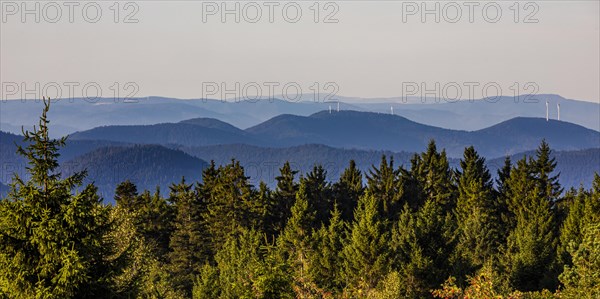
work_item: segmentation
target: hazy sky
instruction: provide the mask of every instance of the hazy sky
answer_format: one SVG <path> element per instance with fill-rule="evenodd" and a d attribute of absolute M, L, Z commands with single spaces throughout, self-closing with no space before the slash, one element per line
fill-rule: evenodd
<path fill-rule="evenodd" d="M 100 87 L 103 96 L 111 97 L 118 88 L 122 97 L 133 91 L 138 96 L 155 95 L 184 98 L 198 98 L 213 90 L 219 97 L 221 88 L 234 89 L 236 82 L 248 86 L 247 93 L 254 93 L 256 85 L 261 86 L 262 94 L 266 96 L 270 86 L 275 94 L 280 94 L 284 85 L 300 87 L 305 95 L 315 90 L 359 97 L 391 97 L 411 93 L 421 94 L 422 87 L 435 90 L 435 82 L 440 84 L 438 91 L 455 96 L 458 86 L 464 99 L 471 84 L 476 97 L 480 96 L 484 85 L 501 87 L 503 95 L 534 93 L 556 93 L 568 98 L 600 102 L 599 1 L 541 1 L 529 2 L 499 1 L 482 9 L 487 2 L 437 2 L 359 1 L 328 2 L 302 1 L 285 6 L 287 2 L 227 2 L 185 1 L 154 1 L 120 2 L 115 7 L 113 1 L 97 2 L 99 6 L 69 6 L 62 2 L 39 2 L 39 13 L 22 14 L 23 8 L 34 9 L 36 2 L 3 1 L 0 35 L 2 98 L 19 98 L 23 87 L 33 90 L 36 82 L 48 87 L 46 95 L 54 94 L 53 86 L 61 86 L 62 96 L 66 97 L 70 84 L 76 96 L 82 96 L 83 85 Z M 222 8 L 233 9 L 237 3 L 240 12 L 221 16 Z M 436 2 L 440 9 L 422 18 L 421 9 L 435 9 Z M 138 23 L 124 23 L 129 14 Z M 101 13 L 94 24 L 97 8 Z M 73 12 L 69 21 L 69 7 Z M 302 15 L 296 18 L 298 8 Z M 268 19 L 272 9 L 272 22 Z"/>

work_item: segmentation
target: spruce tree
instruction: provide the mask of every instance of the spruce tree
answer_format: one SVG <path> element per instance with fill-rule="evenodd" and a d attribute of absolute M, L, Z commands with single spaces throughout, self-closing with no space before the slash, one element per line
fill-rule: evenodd
<path fill-rule="evenodd" d="M 108 281 L 108 272 L 112 267 L 107 262 L 108 251 L 103 248 L 103 242 L 108 228 L 107 217 L 107 209 L 101 206 L 101 200 L 97 194 L 97 188 L 93 185 L 81 186 L 86 173 L 80 172 L 63 179 L 59 170 L 59 148 L 65 145 L 66 138 L 50 139 L 47 115 L 50 107 L 50 100 L 44 100 L 44 108 L 37 128 L 32 131 L 23 131 L 25 147 L 18 146 L 17 152 L 27 159 L 29 179 L 25 180 L 15 173 L 11 185 L 11 189 L 6 199 L 0 201 L 0 273 L 0 296 L 10 298 L 58 298 L 98 296 L 111 293 Z"/>
<path fill-rule="evenodd" d="M 214 253 L 223 245 L 229 234 L 234 232 L 240 227 L 249 228 L 260 228 L 260 207 L 256 192 L 253 188 L 238 161 L 233 160 L 230 164 L 218 168 L 215 175 L 213 167 L 206 170 L 204 177 L 210 179 L 202 184 L 204 184 L 201 191 L 207 206 L 206 210 L 202 216 L 206 224 L 212 240 L 212 249 Z"/>
<path fill-rule="evenodd" d="M 166 254 L 169 250 L 170 237 L 173 229 L 172 224 L 175 213 L 172 206 L 160 194 L 160 189 L 157 187 L 156 191 L 152 194 L 147 190 L 137 197 L 135 206 L 135 210 L 127 210 L 132 218 L 137 229 L 147 242 L 157 251 L 157 255 L 161 261 L 166 262 Z"/>
<path fill-rule="evenodd" d="M 493 193 L 493 185 L 490 173 L 485 165 L 485 158 L 479 156 L 472 146 L 465 149 L 463 158 L 460 162 L 461 169 L 457 171 L 458 177 L 458 198 L 455 212 L 457 223 L 457 235 L 458 241 L 456 249 L 456 258 L 458 274 L 464 277 L 471 274 L 478 268 L 495 255 L 500 244 L 502 234 L 500 222 L 501 216 L 500 206 Z"/>
<path fill-rule="evenodd" d="M 359 197 L 363 194 L 364 190 L 362 179 L 363 179 L 361 171 L 358 169 L 354 160 L 350 160 L 349 165 L 340 176 L 339 181 L 333 184 L 333 192 L 336 204 L 341 214 L 341 220 L 348 222 L 352 220 L 354 210 L 357 205 Z"/>
<path fill-rule="evenodd" d="M 169 248 L 169 269 L 175 280 L 176 287 L 188 295 L 191 295 L 194 278 L 200 273 L 201 267 L 204 263 L 208 262 L 210 258 L 210 246 L 209 239 L 206 233 L 203 220 L 201 216 L 205 208 L 198 195 L 192 188 L 192 185 L 186 183 L 183 177 L 181 182 L 170 186 L 170 192 L 169 201 L 173 203 L 175 207 L 176 213 L 174 221 L 174 229 L 170 239 Z"/>
<path fill-rule="evenodd" d="M 305 190 L 309 204 L 316 212 L 313 228 L 318 229 L 322 223 L 327 225 L 329 220 L 329 216 L 333 207 L 333 202 L 332 197 L 331 186 L 326 177 L 327 173 L 321 165 L 315 165 L 312 170 L 305 177 L 300 179 L 306 188 Z"/>
<path fill-rule="evenodd" d="M 385 218 L 390 219 L 394 219 L 400 207 L 400 194 L 399 174 L 400 170 L 394 168 L 394 164 L 393 157 L 390 157 L 389 164 L 385 155 L 383 155 L 380 164 L 378 168 L 373 165 L 367 176 L 367 191 L 381 204 L 378 204 L 382 210 L 380 211 Z"/>
<path fill-rule="evenodd" d="M 356 296 L 367 296 L 374 291 L 378 283 L 383 279 L 390 269 L 390 252 L 388 243 L 389 233 L 386 228 L 387 226 L 386 220 L 380 213 L 381 209 L 379 201 L 371 194 L 367 191 L 359 201 L 347 241 L 343 249 L 343 277 L 347 285 L 348 290 Z"/>
<path fill-rule="evenodd" d="M 509 211 L 513 216 L 512 229 L 508 235 L 506 249 L 504 256 L 504 267 L 508 274 L 508 279 L 513 288 L 522 291 L 532 291 L 544 288 L 554 288 L 556 283 L 556 275 L 553 263 L 556 251 L 555 218 L 551 203 L 543 194 L 535 174 L 536 161 L 532 160 L 528 162 L 526 158 L 522 158 L 511 171 L 511 175 L 508 181 L 510 186 Z"/>
<path fill-rule="evenodd" d="M 532 169 L 539 189 L 541 193 L 540 196 L 548 200 L 553 207 L 563 190 L 560 185 L 559 180 L 560 173 L 553 175 L 555 169 L 557 164 L 555 158 L 551 157 L 552 151 L 546 141 L 542 140 L 541 144 L 536 151 L 536 155 L 535 159 L 532 163 Z"/>
<path fill-rule="evenodd" d="M 330 222 L 328 226 L 323 225 L 319 230 L 315 232 L 313 236 L 314 242 L 314 249 L 309 256 L 310 260 L 310 266 L 309 270 L 312 280 L 321 288 L 330 293 L 337 293 L 342 290 L 343 280 L 341 276 L 341 270 L 342 260 L 341 255 L 344 243 L 344 237 L 346 233 L 346 224 L 341 218 L 341 214 L 336 205 L 331 215 Z"/>
<path fill-rule="evenodd" d="M 435 143 L 432 139 L 428 145 L 427 150 L 419 155 L 415 154 L 411 160 L 411 166 L 410 170 L 401 169 L 401 176 L 400 181 L 402 202 L 408 203 L 411 208 L 415 210 L 424 205 L 426 201 L 432 199 L 440 205 L 447 211 L 451 211 L 454 207 L 456 198 L 456 189 L 453 183 L 453 174 L 448 161 L 445 151 L 439 152 Z"/>
<path fill-rule="evenodd" d="M 272 207 L 268 221 L 271 223 L 272 230 L 276 236 L 283 230 L 287 221 L 291 215 L 291 208 L 294 204 L 296 197 L 296 193 L 298 189 L 298 183 L 295 182 L 295 175 L 299 172 L 292 169 L 289 162 L 286 161 L 282 168 L 279 169 L 280 175 L 276 177 L 277 186 L 273 194 L 273 199 L 274 203 Z"/>
<path fill-rule="evenodd" d="M 129 180 L 127 180 L 117 185 L 115 191 L 115 195 L 114 197 L 116 204 L 122 207 L 126 210 L 132 212 L 138 208 L 138 193 L 137 186 Z"/>
<path fill-rule="evenodd" d="M 307 292 L 314 288 L 308 272 L 309 268 L 309 262 L 308 258 L 311 253 L 312 245 L 312 227 L 314 224 L 316 212 L 309 204 L 307 196 L 305 181 L 301 181 L 298 191 L 296 195 L 296 200 L 291 210 L 291 216 L 286 225 L 284 230 L 277 240 L 277 244 L 280 252 L 291 267 L 294 274 L 295 287 L 300 294 Z"/>
<path fill-rule="evenodd" d="M 390 242 L 394 258 L 394 268 L 398 270 L 402 279 L 402 292 L 406 298 L 422 298 L 428 296 L 430 290 L 438 286 L 450 273 L 451 267 L 450 258 L 454 248 L 449 222 L 453 221 L 435 199 L 429 199 L 415 214 L 406 204 L 400 215 L 399 220 L 394 228 Z"/>

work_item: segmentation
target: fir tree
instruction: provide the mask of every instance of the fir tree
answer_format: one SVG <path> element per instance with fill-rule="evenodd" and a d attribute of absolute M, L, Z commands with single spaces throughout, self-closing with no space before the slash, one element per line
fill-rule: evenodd
<path fill-rule="evenodd" d="M 336 293 L 341 290 L 343 283 L 341 276 L 341 267 L 342 263 L 341 254 L 344 243 L 344 236 L 346 232 L 346 224 L 341 218 L 341 213 L 335 205 L 331 216 L 329 226 L 322 226 L 319 230 L 314 233 L 314 248 L 310 256 L 310 266 L 309 270 L 312 280 L 321 288 L 330 293 Z"/>
<path fill-rule="evenodd" d="M 357 167 L 355 161 L 351 160 L 348 166 L 341 175 L 338 182 L 333 185 L 333 190 L 335 201 L 341 214 L 341 220 L 348 222 L 352 220 L 354 210 L 357 206 L 358 200 L 364 191 L 362 173 Z"/>
<path fill-rule="evenodd" d="M 548 144 L 544 139 L 536 151 L 536 157 L 532 164 L 532 168 L 534 176 L 537 182 L 538 187 L 541 193 L 540 195 L 554 205 L 563 190 L 560 185 L 559 180 L 560 173 L 552 175 L 556 167 L 556 163 L 555 158 L 551 158 L 552 152 Z"/>
<path fill-rule="evenodd" d="M 554 288 L 556 279 L 553 264 L 556 245 L 554 216 L 550 204 L 546 199 L 539 196 L 540 191 L 537 187 L 526 194 L 522 194 L 516 201 L 520 202 L 521 206 L 515 213 L 515 227 L 510 233 L 507 240 L 507 250 L 505 254 L 506 263 L 510 282 L 513 287 L 521 291 L 533 291 L 545 288 Z M 512 171 L 516 173 L 520 171 Z"/>
<path fill-rule="evenodd" d="M 181 183 L 170 186 L 170 194 L 169 201 L 173 203 L 176 211 L 176 215 L 174 221 L 174 229 L 170 239 L 169 247 L 171 251 L 169 253 L 169 264 L 171 273 L 175 279 L 175 283 L 178 288 L 189 296 L 191 293 L 195 276 L 200 273 L 201 266 L 209 260 L 210 256 L 210 246 L 208 237 L 206 234 L 203 220 L 201 215 L 205 209 L 199 197 L 189 183 L 188 185 L 182 177 Z"/>
<path fill-rule="evenodd" d="M 8 197 L 0 202 L 0 273 L 0 295 L 9 298 L 61 298 L 98 296 L 111 293 L 107 279 L 112 266 L 107 263 L 107 251 L 103 250 L 104 240 L 108 226 L 106 209 L 101 206 L 96 187 L 92 185 L 84 186 L 80 192 L 74 191 L 81 187 L 86 174 L 82 171 L 62 180 L 58 167 L 59 148 L 65 145 L 66 137 L 57 140 L 50 139 L 47 116 L 50 106 L 50 100 L 44 100 L 44 107 L 38 128 L 34 127 L 33 131 L 24 131 L 25 148 L 19 146 L 17 152 L 28 160 L 27 172 L 30 178 L 26 181 L 14 174 Z"/>
<path fill-rule="evenodd" d="M 458 177 L 458 189 L 459 193 L 456 210 L 457 230 L 458 241 L 456 251 L 458 274 L 464 277 L 471 274 L 480 267 L 496 253 L 501 241 L 502 229 L 500 222 L 500 205 L 494 197 L 491 176 L 485 164 L 485 159 L 479 156 L 472 146 L 465 149 L 463 158 L 460 162 L 461 169 L 457 171 Z"/>
<path fill-rule="evenodd" d="M 316 221 L 312 227 L 316 229 L 322 224 L 327 224 L 330 213 L 333 206 L 331 187 L 326 177 L 327 173 L 321 165 L 317 165 L 303 178 L 301 178 L 301 183 L 305 184 L 307 197 L 309 204 L 316 212 L 315 219 Z"/>
<path fill-rule="evenodd" d="M 291 210 L 291 215 L 282 234 L 279 237 L 277 241 L 284 260 L 287 260 L 292 269 L 295 279 L 295 286 L 301 294 L 313 288 L 312 283 L 309 278 L 309 262 L 308 258 L 312 245 L 312 227 L 315 220 L 316 213 L 309 205 L 306 188 L 305 181 L 301 181 L 294 205 Z"/>
<path fill-rule="evenodd" d="M 291 208 L 295 202 L 298 185 L 295 181 L 295 176 L 298 172 L 291 169 L 290 163 L 286 161 L 282 168 L 279 169 L 280 175 L 276 177 L 277 182 L 277 186 L 273 195 L 273 199 L 274 203 L 270 213 L 271 217 L 267 220 L 271 223 L 272 230 L 276 236 L 283 230 L 287 221 L 291 215 Z"/>
<path fill-rule="evenodd" d="M 372 168 L 367 176 L 367 191 L 378 200 L 382 215 L 388 219 L 393 219 L 396 215 L 400 208 L 399 175 L 400 170 L 394 169 L 394 162 L 392 156 L 388 164 L 385 154 L 381 160 L 379 168 L 372 166 Z"/>
<path fill-rule="evenodd" d="M 137 199 L 138 199 L 138 193 L 137 186 L 129 180 L 127 180 L 117 185 L 114 198 L 116 203 L 123 208 L 128 211 L 135 211 L 139 207 Z"/>
<path fill-rule="evenodd" d="M 260 228 L 260 221 L 259 217 L 261 208 L 256 198 L 256 192 L 253 188 L 238 161 L 233 160 L 229 165 L 217 168 L 215 177 L 204 175 L 210 180 L 204 183 L 202 194 L 205 196 L 207 206 L 206 210 L 203 214 L 203 218 L 207 224 L 207 229 L 210 234 L 212 241 L 212 250 L 215 251 L 223 244 L 229 234 L 236 231 L 239 227 L 250 228 Z M 205 173 L 213 173 L 212 168 L 209 168 Z"/>
<path fill-rule="evenodd" d="M 389 234 L 386 229 L 387 225 L 386 220 L 381 216 L 378 202 L 375 197 L 368 192 L 360 198 L 355 214 L 354 219 L 346 244 L 343 249 L 343 276 L 350 291 L 358 296 L 366 296 L 373 292 L 378 283 L 383 279 L 390 269 L 390 253 L 388 243 Z"/>

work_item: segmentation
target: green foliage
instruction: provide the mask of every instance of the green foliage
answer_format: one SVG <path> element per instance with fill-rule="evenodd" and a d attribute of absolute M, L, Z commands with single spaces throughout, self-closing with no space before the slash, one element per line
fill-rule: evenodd
<path fill-rule="evenodd" d="M 457 172 L 458 178 L 458 195 L 456 211 L 457 229 L 457 245 L 455 253 L 455 273 L 461 276 L 470 275 L 496 254 L 502 240 L 503 228 L 501 224 L 501 205 L 494 194 L 491 176 L 485 165 L 485 159 L 479 156 L 473 147 L 465 148 L 464 156 L 460 163 L 461 170 Z"/>
<path fill-rule="evenodd" d="M 247 176 L 245 176 L 244 170 L 237 161 L 232 160 L 230 164 L 215 169 L 213 163 L 204 172 L 203 177 L 205 180 L 200 191 L 207 206 L 205 211 L 202 216 L 206 224 L 206 228 L 211 237 L 212 251 L 215 252 L 224 244 L 229 234 L 236 231 L 240 228 L 257 228 L 261 227 L 259 218 L 262 208 L 256 199 L 256 191 L 250 184 Z"/>
<path fill-rule="evenodd" d="M 315 223 L 313 224 L 313 228 L 317 228 L 322 224 L 327 224 L 330 213 L 333 207 L 331 186 L 326 177 L 327 173 L 322 165 L 316 165 L 305 177 L 300 179 L 301 183 L 305 186 L 306 195 L 310 205 L 316 213 L 315 216 Z"/>
<path fill-rule="evenodd" d="M 317 165 L 297 183 L 289 162 L 280 169 L 277 187 L 273 192 L 262 182 L 257 189 L 251 185 L 238 161 L 219 167 L 213 161 L 202 173 L 203 182 L 171 184 L 169 198 L 162 197 L 159 190 L 138 192 L 137 186 L 128 180 L 120 184 L 115 189 L 116 206 L 103 206 L 94 185 L 83 186 L 85 172 L 63 177 L 58 170 L 58 150 L 66 141 L 48 139 L 47 102 L 38 129 L 25 133 L 25 147 L 17 149 L 29 162 L 28 181 L 15 175 L 8 198 L 0 201 L 0 298 L 289 298 L 458 298 L 536 298 L 596 298 L 600 296 L 600 176 L 595 175 L 592 190 L 570 190 L 563 195 L 551 150 L 546 141 L 542 142 L 534 157 L 525 157 L 513 165 L 507 157 L 494 186 L 484 160 L 472 147 L 466 148 L 458 170 L 451 169 L 444 150 L 439 153 L 433 140 L 424 152 L 414 156 L 409 169 L 395 167 L 393 160 L 382 157 L 380 165 L 369 172 L 365 189 L 362 175 L 352 160 L 337 182 L 328 182 L 324 167 Z M 560 271 L 561 291 L 556 291 Z"/>
<path fill-rule="evenodd" d="M 62 180 L 58 167 L 58 149 L 65 144 L 66 139 L 55 140 L 48 137 L 48 121 L 46 116 L 50 106 L 50 100 L 44 100 L 45 107 L 39 122 L 39 128 L 34 127 L 33 132 L 25 131 L 24 138 L 28 145 L 24 148 L 19 146 L 17 151 L 28 160 L 29 165 L 27 169 L 30 179 L 25 181 L 15 174 L 8 197 L 0 202 L 0 273 L 0 294 L 12 298 L 62 298 L 78 296 L 96 296 L 103 293 L 110 293 L 107 271 L 110 265 L 102 245 L 108 226 L 107 210 L 101 206 L 96 187 L 90 185 L 80 188 L 87 173 L 77 173 Z"/>
<path fill-rule="evenodd" d="M 387 225 L 386 221 L 380 214 L 381 209 L 378 200 L 367 191 L 360 199 L 355 214 L 347 242 L 343 249 L 343 276 L 350 291 L 358 296 L 364 296 L 372 292 L 381 280 L 390 269 L 390 253 L 388 243 L 389 233 L 386 229 Z"/>
<path fill-rule="evenodd" d="M 209 238 L 206 234 L 203 220 L 201 216 L 206 208 L 201 201 L 197 193 L 193 190 L 191 185 L 186 184 L 184 178 L 180 183 L 170 187 L 171 191 L 169 201 L 175 204 L 176 214 L 174 221 L 174 229 L 170 239 L 169 247 L 170 251 L 168 255 L 170 271 L 175 279 L 175 283 L 178 289 L 189 295 L 191 292 L 195 276 L 200 272 L 200 268 L 208 259 L 211 256 Z"/>
<path fill-rule="evenodd" d="M 295 181 L 295 177 L 297 171 L 292 170 L 289 162 L 286 162 L 282 168 L 280 168 L 280 175 L 276 177 L 277 182 L 277 186 L 273 194 L 273 203 L 270 209 L 270 216 L 267 220 L 271 229 L 268 231 L 277 236 L 282 231 L 291 214 L 291 208 L 295 202 L 298 185 Z"/>
<path fill-rule="evenodd" d="M 193 298 L 293 298 L 294 294 L 288 268 L 285 262 L 280 259 L 275 253 L 274 247 L 261 244 L 259 233 L 253 230 L 247 230 L 241 227 L 238 232 L 230 235 L 225 243 L 215 256 L 217 266 L 204 265 L 201 269 L 200 273 L 195 282 L 193 290 Z"/>
<path fill-rule="evenodd" d="M 400 170 L 394 168 L 393 156 L 388 163 L 385 155 L 383 155 L 378 169 L 374 165 L 367 176 L 367 191 L 381 203 L 380 205 L 381 213 L 385 214 L 386 217 L 393 217 L 398 211 L 400 203 L 400 194 L 399 190 L 400 186 L 399 181 L 399 174 Z"/>
<path fill-rule="evenodd" d="M 563 298 L 600 298 L 600 224 L 596 222 L 587 225 L 583 230 L 583 239 L 579 245 L 572 241 L 569 251 L 572 257 L 573 266 L 565 266 L 564 271 L 560 276 L 560 280 L 565 287 L 562 293 Z"/>
<path fill-rule="evenodd" d="M 311 280 L 315 282 L 318 287 L 323 289 L 328 292 L 332 293 L 336 293 L 340 292 L 343 286 L 343 280 L 341 276 L 342 264 L 343 260 L 340 254 L 344 245 L 344 237 L 346 233 L 346 224 L 341 218 L 341 214 L 336 205 L 331 216 L 329 226 L 323 226 L 313 234 L 313 243 L 314 249 L 310 252 L 309 257 L 310 262 L 309 273 Z"/>
<path fill-rule="evenodd" d="M 350 160 L 348 168 L 345 169 L 341 175 L 339 181 L 333 184 L 333 192 L 336 204 L 341 214 L 341 220 L 348 222 L 352 220 L 354 209 L 356 208 L 359 198 L 364 192 L 362 172 L 358 169 L 354 160 Z"/>
<path fill-rule="evenodd" d="M 304 294 L 311 291 L 314 287 L 314 283 L 310 281 L 309 272 L 309 255 L 311 255 L 312 245 L 312 227 L 315 220 L 316 211 L 309 205 L 306 189 L 306 181 L 302 180 L 298 192 L 296 196 L 296 200 L 291 210 L 291 216 L 288 221 L 282 234 L 277 240 L 279 251 L 283 259 L 290 265 L 294 278 L 294 287 L 298 293 Z"/>
<path fill-rule="evenodd" d="M 450 271 L 449 259 L 453 249 L 450 229 L 452 220 L 443 213 L 443 209 L 433 200 L 428 200 L 422 208 L 415 214 L 406 205 L 401 214 L 399 221 L 393 231 L 391 245 L 394 250 L 396 266 L 402 278 L 402 290 L 404 298 L 421 298 L 428 295 L 429 290 L 437 286 L 443 281 L 442 277 L 447 277 Z"/>

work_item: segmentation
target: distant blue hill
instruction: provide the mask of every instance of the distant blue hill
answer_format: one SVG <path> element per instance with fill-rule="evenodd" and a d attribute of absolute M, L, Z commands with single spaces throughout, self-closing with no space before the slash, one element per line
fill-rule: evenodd
<path fill-rule="evenodd" d="M 477 131 L 451 130 L 417 123 L 400 116 L 380 113 L 345 111 L 331 113 L 323 111 L 308 116 L 288 115 L 280 115 L 245 130 L 215 119 L 199 118 L 180 122 L 143 126 L 106 126 L 72 134 L 70 140 L 97 140 L 132 143 L 193 146 L 202 146 L 228 144 L 246 144 L 267 147 L 286 147 L 307 144 L 320 144 L 341 148 L 417 152 L 423 149 L 430 139 L 434 139 L 452 158 L 461 156 L 464 148 L 471 145 L 475 146 L 482 155 L 489 157 L 504 156 L 535 149 L 544 138 L 557 150 L 573 150 L 600 147 L 600 132 L 562 121 L 518 117 Z"/>
<path fill-rule="evenodd" d="M 63 163 L 64 175 L 68 175 L 85 169 L 89 172 L 85 183 L 94 183 L 99 189 L 100 193 L 106 202 L 112 202 L 116 186 L 127 179 L 135 183 L 139 190 L 154 190 L 158 186 L 165 196 L 168 195 L 170 183 L 179 183 L 184 176 L 188 182 L 201 181 L 202 171 L 208 164 L 204 161 L 177 150 L 170 149 L 156 145 L 136 145 L 125 147 L 116 147 L 112 146 L 100 148 L 77 157 Z"/>
<path fill-rule="evenodd" d="M 173 123 L 192 118 L 212 118 L 221 120 L 243 129 L 250 127 L 282 114 L 306 116 L 330 108 L 337 109 L 337 102 L 327 103 L 314 101 L 312 94 L 295 103 L 277 99 L 253 101 L 197 99 L 180 99 L 161 97 L 140 98 L 133 102 L 103 98 L 92 101 L 81 99 L 61 100 L 53 104 L 49 114 L 53 127 L 52 135 L 59 136 L 107 125 L 149 125 L 161 123 Z M 542 94 L 530 98 L 525 102 L 525 96 L 515 97 L 502 97 L 491 100 L 480 99 L 472 101 L 462 100 L 450 103 L 443 100 L 438 102 L 428 97 L 423 104 L 420 99 L 412 97 L 405 103 L 402 98 L 358 98 L 339 96 L 333 97 L 333 101 L 340 100 L 340 109 L 390 114 L 390 106 L 394 106 L 394 113 L 419 123 L 448 129 L 463 130 L 478 130 L 517 117 L 545 117 L 545 102 L 550 101 L 550 119 L 557 119 L 556 104 L 561 103 L 561 120 L 600 131 L 600 103 L 567 99 L 558 95 L 548 95 Z M 0 130 L 19 134 L 22 124 L 29 128 L 36 123 L 43 104 L 39 101 L 30 100 L 26 101 L 0 101 Z"/>

